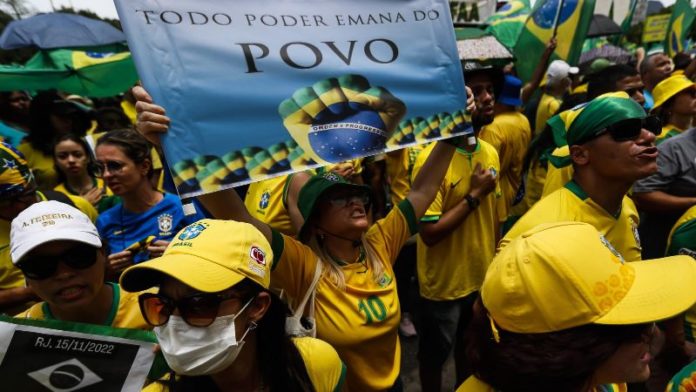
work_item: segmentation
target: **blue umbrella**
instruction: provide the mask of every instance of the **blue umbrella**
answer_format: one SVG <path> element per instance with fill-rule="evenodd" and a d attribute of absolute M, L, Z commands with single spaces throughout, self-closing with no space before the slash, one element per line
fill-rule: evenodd
<path fill-rule="evenodd" d="M 105 22 L 73 14 L 55 13 L 38 14 L 29 18 L 13 21 L 8 24 L 0 37 L 0 49 L 13 49 L 34 46 L 42 49 L 71 48 L 107 45 L 126 41 L 125 35 L 118 29 Z"/>

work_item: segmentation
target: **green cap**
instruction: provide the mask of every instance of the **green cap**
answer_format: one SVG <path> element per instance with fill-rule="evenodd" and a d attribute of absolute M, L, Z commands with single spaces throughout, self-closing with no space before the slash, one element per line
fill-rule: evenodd
<path fill-rule="evenodd" d="M 301 189 L 298 198 L 298 208 L 304 220 L 304 223 L 299 232 L 299 238 L 304 241 L 307 234 L 306 230 L 308 229 L 307 223 L 315 209 L 316 204 L 323 194 L 333 188 L 338 187 L 343 187 L 364 190 L 372 195 L 371 188 L 365 185 L 360 185 L 349 182 L 343 177 L 333 172 L 325 172 L 311 177 Z"/>

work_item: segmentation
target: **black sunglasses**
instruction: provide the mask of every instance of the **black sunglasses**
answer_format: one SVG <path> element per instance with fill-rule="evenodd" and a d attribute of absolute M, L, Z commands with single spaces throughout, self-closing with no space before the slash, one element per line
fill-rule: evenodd
<path fill-rule="evenodd" d="M 139 296 L 139 303 L 142 315 L 147 323 L 153 326 L 160 326 L 166 324 L 174 310 L 178 309 L 182 318 L 187 324 L 197 327 L 206 327 L 212 324 L 218 314 L 220 305 L 224 301 L 232 299 L 243 299 L 239 294 L 229 293 L 209 293 L 197 294 L 185 297 L 175 300 L 162 294 L 148 293 L 144 293 Z"/>
<path fill-rule="evenodd" d="M 348 205 L 353 202 L 358 202 L 366 206 L 370 204 L 370 194 L 361 192 L 360 193 L 346 194 L 333 196 L 328 199 L 332 206 L 340 208 L 344 207 Z"/>
<path fill-rule="evenodd" d="M 110 161 L 98 162 L 98 161 L 94 163 L 96 168 L 95 172 L 97 176 L 102 176 L 107 170 L 111 173 L 117 173 L 121 171 L 125 165 L 125 163 L 117 161 Z"/>
<path fill-rule="evenodd" d="M 626 119 L 613 124 L 599 131 L 593 135 L 577 143 L 578 144 L 582 144 L 608 133 L 614 141 L 619 142 L 635 140 L 641 135 L 642 129 L 645 129 L 652 133 L 656 136 L 661 134 L 662 129 L 662 125 L 658 116 L 649 116 L 643 119 L 637 118 Z"/>
<path fill-rule="evenodd" d="M 22 271 L 27 278 L 34 280 L 43 280 L 53 276 L 56 272 L 58 267 L 58 263 L 61 262 L 71 268 L 80 270 L 89 268 L 96 263 L 98 249 L 86 244 L 79 244 L 58 255 L 30 256 L 23 258 L 17 265 Z"/>

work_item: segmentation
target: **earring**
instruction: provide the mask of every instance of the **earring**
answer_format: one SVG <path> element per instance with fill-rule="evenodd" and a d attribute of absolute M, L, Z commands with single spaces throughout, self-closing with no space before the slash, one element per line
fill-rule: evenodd
<path fill-rule="evenodd" d="M 255 330 L 258 326 L 257 322 L 255 321 L 250 321 L 249 330 L 251 331 Z"/>

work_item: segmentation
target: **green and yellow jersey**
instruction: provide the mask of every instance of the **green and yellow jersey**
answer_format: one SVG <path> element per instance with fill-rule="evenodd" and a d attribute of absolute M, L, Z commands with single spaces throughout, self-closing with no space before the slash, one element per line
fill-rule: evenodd
<path fill-rule="evenodd" d="M 479 289 L 485 275 L 486 270 L 495 253 L 496 233 L 499 222 L 507 219 L 499 183 L 496 181 L 496 189 L 480 200 L 480 205 L 468 215 L 459 227 L 442 240 L 433 246 L 427 246 L 418 235 L 417 242 L 417 270 L 421 296 L 431 300 L 451 300 L 463 297 Z M 465 197 L 470 191 L 470 177 L 477 165 L 497 173 L 499 172 L 498 154 L 492 146 L 484 141 L 479 140 L 474 152 L 457 149 L 450 163 L 448 170 L 435 198 L 420 222 L 436 222 L 446 212 L 463 201 Z M 434 147 L 429 147 L 419 155 L 413 170 L 413 177 L 417 175 Z"/>
<path fill-rule="evenodd" d="M 498 392 L 489 385 L 474 376 L 470 376 L 464 383 L 457 388 L 456 392 Z M 605 384 L 594 388 L 591 392 L 628 392 L 627 384 L 621 383 L 623 384 Z"/>
<path fill-rule="evenodd" d="M 53 189 L 58 182 L 58 178 L 55 167 L 53 156 L 45 154 L 41 151 L 36 149 L 27 141 L 23 141 L 17 148 L 24 156 L 28 165 L 31 169 L 39 189 L 46 190 Z"/>
<path fill-rule="evenodd" d="M 576 221 L 588 223 L 595 227 L 627 261 L 641 261 L 641 247 L 638 232 L 639 218 L 636 207 L 630 198 L 624 196 L 620 210 L 612 215 L 586 195 L 577 183 L 570 181 L 562 188 L 550 194 L 542 199 L 523 216 L 516 223 L 500 242 L 499 249 L 501 249 L 518 236 L 538 225 L 543 223 L 567 221 Z"/>
<path fill-rule="evenodd" d="M 522 171 L 525 155 L 531 139 L 531 128 L 526 117 L 521 113 L 515 111 L 497 114 L 492 123 L 484 126 L 479 135 L 480 139 L 485 141 L 492 145 L 498 153 L 500 164 L 500 187 L 504 198 L 505 216 L 509 216 L 509 211 L 520 189 L 522 181 Z"/>
<path fill-rule="evenodd" d="M 99 213 L 105 211 L 119 203 L 121 200 L 119 196 L 114 196 L 112 192 L 105 184 L 102 178 L 98 178 L 93 179 L 94 187 L 104 190 L 104 194 L 98 203 L 94 206 Z M 76 196 L 81 197 L 78 193 L 68 187 L 67 183 L 63 182 L 58 184 L 54 189 L 55 191 L 60 192 L 68 196 Z"/>
<path fill-rule="evenodd" d="M 552 116 L 556 114 L 562 102 L 562 101 L 555 97 L 549 94 L 543 93 L 539 101 L 536 114 L 535 123 L 535 127 L 533 137 L 535 137 L 541 133 L 545 127 L 547 122 Z"/>
<path fill-rule="evenodd" d="M 378 261 L 383 271 L 378 277 L 370 267 L 370 263 L 365 260 L 343 266 L 342 271 L 345 278 L 345 287 L 339 287 L 329 275 L 326 268 L 316 287 L 315 310 L 317 337 L 332 345 L 347 365 L 346 387 L 350 391 L 386 390 L 393 385 L 400 371 L 401 352 L 397 330 L 400 319 L 400 310 L 392 266 L 401 248 L 411 235 L 417 233 L 417 224 L 411 203 L 406 198 L 389 212 L 386 217 L 374 223 L 364 236 L 368 259 Z M 272 285 L 284 289 L 290 298 L 303 298 L 314 277 L 317 262 L 321 262 L 311 248 L 292 238 L 274 231 L 272 245 L 275 257 L 272 275 Z"/>
<path fill-rule="evenodd" d="M 672 124 L 668 124 L 663 126 L 660 135 L 657 136 L 655 141 L 656 145 L 658 145 L 670 138 L 681 134 L 684 130 L 678 128 Z"/>
<path fill-rule="evenodd" d="M 103 324 L 104 325 L 119 328 L 124 328 L 150 330 L 153 327 L 146 323 L 141 313 L 138 301 L 138 297 L 140 293 L 132 293 L 121 290 L 120 286 L 116 283 L 106 282 L 112 289 L 112 305 L 108 315 Z M 27 310 L 15 316 L 16 318 L 47 319 L 51 320 L 56 319 L 51 312 L 50 307 L 47 302 L 40 302 L 35 304 Z"/>
<path fill-rule="evenodd" d="M 562 165 L 555 165 L 556 159 L 569 159 L 570 154 L 568 145 L 562 147 L 554 149 L 552 152 L 548 162 L 546 175 L 541 196 L 542 198 L 555 191 L 561 188 L 572 179 L 574 172 L 572 164 Z"/>
<path fill-rule="evenodd" d="M 244 201 L 247 211 L 254 217 L 267 224 L 272 228 L 286 235 L 293 237 L 297 235 L 297 232 L 293 226 L 287 207 L 287 193 L 292 175 L 281 176 L 250 184 L 246 195 Z"/>
<path fill-rule="evenodd" d="M 669 234 L 666 255 L 669 256 L 680 254 L 686 254 L 696 258 L 696 205 L 686 211 L 677 221 Z M 685 316 L 685 331 L 686 339 L 692 342 L 696 342 L 696 304 L 686 311 Z"/>

